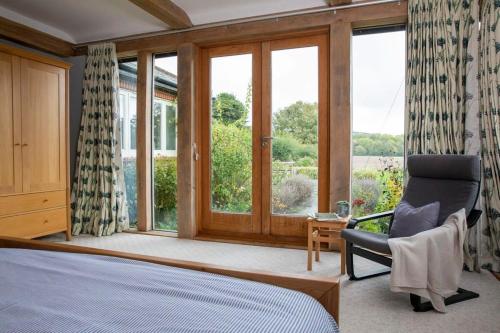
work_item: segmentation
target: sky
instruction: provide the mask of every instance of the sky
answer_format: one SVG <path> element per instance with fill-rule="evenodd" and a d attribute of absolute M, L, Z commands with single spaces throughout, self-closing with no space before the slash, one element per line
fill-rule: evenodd
<path fill-rule="evenodd" d="M 404 134 L 405 31 L 352 36 L 352 130 L 357 132 L 399 134 Z M 317 102 L 318 88 L 317 47 L 272 51 L 272 111 L 276 112 L 280 109 L 300 100 L 307 102 Z M 246 98 L 248 85 L 252 77 L 252 56 L 248 54 L 241 55 L 212 58 L 211 66 L 212 76 L 211 81 L 212 97 L 221 92 L 228 92 L 233 94 L 244 103 Z M 155 64 L 177 75 L 177 57 L 156 58 Z"/>

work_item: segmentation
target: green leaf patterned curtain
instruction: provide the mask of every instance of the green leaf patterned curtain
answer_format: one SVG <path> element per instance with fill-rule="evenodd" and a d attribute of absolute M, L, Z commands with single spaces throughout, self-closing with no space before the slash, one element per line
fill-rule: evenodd
<path fill-rule="evenodd" d="M 482 200 L 483 204 L 483 222 L 479 231 L 480 241 L 475 249 L 478 254 L 480 267 L 499 272 L 500 268 L 500 25 L 500 0 L 483 1 L 481 13 L 481 24 L 479 52 L 480 56 L 480 113 L 481 149 L 483 180 Z"/>
<path fill-rule="evenodd" d="M 77 152 L 75 174 L 71 196 L 72 218 L 72 233 L 76 235 L 83 233 L 90 233 L 97 236 L 108 235 L 127 229 L 129 223 L 126 202 L 121 152 L 118 99 L 119 76 L 115 45 L 111 43 L 103 43 L 89 47 L 84 74 L 82 108 L 82 115 Z"/>
<path fill-rule="evenodd" d="M 478 0 L 410 0 L 408 4 L 407 51 L 408 64 L 407 69 L 407 94 L 406 109 L 408 114 L 406 147 L 408 155 L 415 154 L 464 154 L 464 149 L 466 106 L 466 79 L 467 63 L 473 59 L 467 51 L 475 20 L 473 11 Z"/>

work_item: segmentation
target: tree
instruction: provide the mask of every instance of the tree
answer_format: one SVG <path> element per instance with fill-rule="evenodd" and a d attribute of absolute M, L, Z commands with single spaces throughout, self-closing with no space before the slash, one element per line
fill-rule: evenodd
<path fill-rule="evenodd" d="M 248 110 L 242 102 L 237 99 L 234 94 L 223 92 L 216 96 L 216 97 L 212 102 L 212 117 L 226 125 L 231 124 L 236 124 L 240 126 L 244 125 L 246 121 L 248 114 Z"/>
<path fill-rule="evenodd" d="M 307 103 L 299 101 L 278 111 L 274 116 L 274 129 L 278 135 L 282 134 L 287 134 L 294 137 L 302 144 L 316 144 L 318 139 L 317 130 L 318 132 L 318 108 L 317 103 Z"/>

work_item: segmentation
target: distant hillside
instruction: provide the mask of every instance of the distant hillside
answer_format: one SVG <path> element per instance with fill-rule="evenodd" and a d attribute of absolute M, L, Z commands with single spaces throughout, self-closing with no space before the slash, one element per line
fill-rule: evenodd
<path fill-rule="evenodd" d="M 404 135 L 395 135 L 375 133 L 367 133 L 353 132 L 353 156 L 403 156 L 404 150 Z"/>

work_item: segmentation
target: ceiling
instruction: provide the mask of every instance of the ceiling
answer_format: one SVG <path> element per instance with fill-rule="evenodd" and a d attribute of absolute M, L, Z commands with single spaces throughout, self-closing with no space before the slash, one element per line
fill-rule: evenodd
<path fill-rule="evenodd" d="M 100 40 L 117 38 L 137 34 L 154 32 L 169 29 L 168 25 L 126 0 L 0 0 L 0 16 L 47 33 L 72 43 L 83 43 Z M 325 6 L 325 0 L 171 0 L 184 10 L 190 18 L 193 24 L 197 25 L 289 11 Z"/>

